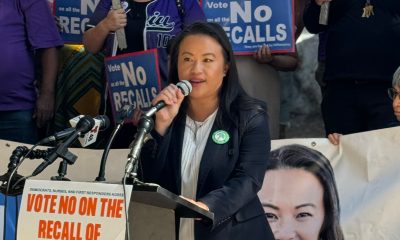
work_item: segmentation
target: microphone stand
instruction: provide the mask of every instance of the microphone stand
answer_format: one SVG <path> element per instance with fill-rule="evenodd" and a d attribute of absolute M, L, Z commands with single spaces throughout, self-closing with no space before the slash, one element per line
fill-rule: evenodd
<path fill-rule="evenodd" d="M 89 132 L 95 125 L 95 121 L 91 117 L 85 116 L 80 119 L 76 125 L 76 130 L 62 143 L 57 147 L 55 151 L 51 153 L 48 157 L 46 157 L 45 161 L 37 167 L 31 175 L 31 176 L 35 176 L 43 171 L 47 166 L 51 164 L 59 157 L 60 157 L 65 161 L 64 165 L 60 166 L 59 171 L 59 176 L 53 177 L 52 181 L 53 180 L 66 180 L 64 177 L 66 173 L 66 164 L 72 164 L 77 160 L 77 156 L 68 151 L 68 147 L 82 134 Z"/>
<path fill-rule="evenodd" d="M 72 164 L 71 165 L 76 161 L 77 158 L 78 157 L 67 150 L 64 155 L 61 156 L 62 160 L 59 165 L 58 172 L 58 176 L 53 176 L 49 179 L 51 180 L 62 181 L 69 181 L 71 180 L 65 177 L 65 176 L 67 173 L 67 168 L 68 164 Z"/>
<path fill-rule="evenodd" d="M 65 142 L 59 145 L 55 152 L 54 152 L 50 155 L 48 160 L 52 161 L 51 160 L 52 158 L 56 158 L 55 159 L 59 157 L 63 159 L 60 163 L 58 170 L 58 176 L 54 176 L 50 178 L 51 180 L 64 181 L 69 181 L 71 180 L 65 177 L 65 176 L 67 172 L 67 167 L 69 163 L 70 165 L 74 164 L 77 158 L 77 156 L 72 153 L 68 150 L 68 146 L 70 146 L 76 139 L 79 135 L 79 134 L 80 133 L 76 132 L 70 136 Z"/>
<path fill-rule="evenodd" d="M 46 166 L 51 163 L 55 161 L 58 157 L 62 158 L 63 160 L 60 164 L 58 171 L 59 176 L 55 176 L 51 177 L 51 180 L 69 181 L 69 179 L 64 177 L 66 175 L 67 169 L 67 164 L 71 165 L 75 163 L 77 156 L 69 151 L 68 148 L 79 136 L 81 132 L 74 132 L 73 134 L 69 136 L 67 140 L 59 145 L 49 156 L 45 158 L 45 160 L 48 164 Z M 31 175 L 34 176 L 40 173 L 44 168 L 37 172 L 35 172 Z"/>
<path fill-rule="evenodd" d="M 153 129 L 154 125 L 154 120 L 150 117 L 144 114 L 140 118 L 138 126 L 138 131 L 133 142 L 132 142 L 129 154 L 128 155 L 128 160 L 125 169 L 125 175 L 132 180 L 132 184 L 136 182 L 138 164 L 138 160 L 140 156 L 141 149 L 144 143 L 145 135 L 151 131 Z"/>
<path fill-rule="evenodd" d="M 145 114 L 142 114 L 138 125 L 138 130 L 132 143 L 131 142 L 130 151 L 127 157 L 128 159 L 125 168 L 125 172 L 122 183 L 123 183 L 124 194 L 125 196 L 125 184 L 129 184 L 133 185 L 138 183 L 137 176 L 138 160 L 140 156 L 141 149 L 144 143 L 145 135 L 153 129 L 154 125 L 154 120 L 149 116 Z M 129 221 L 127 208 L 125 205 L 126 231 L 126 239 L 130 240 L 129 225 Z"/>
<path fill-rule="evenodd" d="M 111 146 L 112 142 L 113 144 L 114 139 L 121 128 L 124 124 L 125 123 L 125 119 L 122 119 L 117 125 L 111 134 L 111 136 L 108 140 L 105 148 L 103 152 L 100 164 L 100 167 L 98 175 L 95 180 L 99 182 L 106 181 L 105 176 L 105 170 L 106 162 Z"/>
<path fill-rule="evenodd" d="M 106 181 L 105 176 L 105 168 L 108 155 L 111 148 L 111 146 L 117 134 L 125 123 L 127 118 L 131 116 L 132 111 L 134 110 L 134 106 L 132 105 L 126 105 L 120 110 L 119 115 L 119 119 L 120 119 L 117 123 L 116 127 L 112 130 L 111 136 L 108 140 L 106 144 L 106 146 L 103 152 L 100 164 L 99 172 L 97 177 L 96 177 L 95 181 L 102 182 Z"/>

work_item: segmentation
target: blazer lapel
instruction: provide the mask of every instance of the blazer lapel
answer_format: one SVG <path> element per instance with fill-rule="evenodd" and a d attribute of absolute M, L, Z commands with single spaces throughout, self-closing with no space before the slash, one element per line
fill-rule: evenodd
<path fill-rule="evenodd" d="M 204 186 L 205 181 L 210 171 L 213 166 L 214 161 L 222 160 L 220 158 L 225 158 L 228 154 L 227 150 L 228 150 L 227 144 L 229 145 L 229 141 L 233 141 L 230 139 L 226 144 L 218 144 L 213 141 L 212 136 L 216 131 L 221 130 L 226 130 L 231 136 L 231 124 L 227 125 L 223 123 L 223 126 L 218 126 L 217 122 L 214 122 L 213 126 L 210 132 L 202 157 L 199 170 L 197 188 L 197 198 L 201 194 Z M 220 112 L 217 113 L 220 114 Z"/>
<path fill-rule="evenodd" d="M 174 135 L 173 134 L 171 143 L 175 146 L 172 150 L 172 154 L 171 158 L 173 163 L 172 170 L 175 177 L 176 183 L 175 181 L 177 191 L 181 194 L 181 165 L 182 151 L 181 151 L 183 143 L 185 124 L 186 119 L 184 115 L 180 114 L 177 120 L 173 126 L 177 129 L 176 133 L 178 133 Z"/>

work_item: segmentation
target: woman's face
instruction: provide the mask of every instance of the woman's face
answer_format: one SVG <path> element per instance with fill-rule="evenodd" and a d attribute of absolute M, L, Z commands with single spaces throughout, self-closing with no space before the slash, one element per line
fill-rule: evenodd
<path fill-rule="evenodd" d="M 395 98 L 393 100 L 393 110 L 396 117 L 399 122 L 400 120 L 400 96 L 397 94 Z M 397 86 L 393 88 L 398 92 L 399 94 L 400 92 L 400 87 L 398 86 Z"/>
<path fill-rule="evenodd" d="M 178 63 L 178 71 L 179 79 L 184 80 L 188 80 L 191 82 L 193 89 L 189 97 L 192 99 L 201 98 L 214 98 L 218 97 L 218 92 L 222 84 L 226 72 L 228 68 L 223 55 L 223 50 L 219 43 L 214 38 L 201 34 L 186 36 L 182 41 L 179 48 Z"/>
<path fill-rule="evenodd" d="M 301 169 L 280 169 L 267 171 L 263 187 L 259 194 L 261 200 L 269 223 L 276 239 L 277 240 L 318 240 L 323 222 L 325 213 L 323 199 L 323 187 L 317 178 L 311 173 Z"/>

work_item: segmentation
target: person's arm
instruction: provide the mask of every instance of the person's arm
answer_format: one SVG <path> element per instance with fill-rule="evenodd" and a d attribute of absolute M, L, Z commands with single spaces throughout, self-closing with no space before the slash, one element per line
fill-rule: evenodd
<path fill-rule="evenodd" d="M 298 58 L 297 53 L 292 53 L 294 54 L 284 54 L 286 55 L 281 54 L 273 55 L 273 58 L 270 64 L 271 65 L 276 69 L 280 71 L 294 71 L 297 67 L 299 62 Z"/>
<path fill-rule="evenodd" d="M 295 34 L 296 41 L 301 34 L 304 28 L 304 24 L 303 17 L 305 6 L 307 0 L 295 0 L 295 27 L 296 25 Z"/>
<path fill-rule="evenodd" d="M 42 77 L 39 83 L 39 92 L 38 97 L 36 103 L 36 107 L 34 115 L 38 127 L 43 127 L 46 123 L 48 121 L 53 118 L 54 113 L 55 95 L 55 86 L 57 77 L 58 65 L 58 51 L 56 47 L 50 48 L 40 49 L 41 62 L 42 70 Z"/>
<path fill-rule="evenodd" d="M 160 183 L 161 172 L 163 171 L 169 146 L 172 133 L 171 132 L 171 126 L 173 121 L 177 115 L 184 96 L 175 84 L 170 84 L 161 91 L 152 101 L 152 105 L 154 106 L 161 101 L 165 102 L 166 106 L 157 111 L 155 118 L 154 127 L 151 132 L 152 140 L 144 145 L 141 154 L 141 166 L 139 169 L 142 180 L 149 182 L 156 182 Z"/>
<path fill-rule="evenodd" d="M 61 38 L 57 27 L 48 5 L 46 1 L 21 1 L 21 7 L 24 13 L 27 36 L 31 48 L 35 50 L 37 55 L 37 60 L 40 61 L 42 73 L 40 79 L 37 78 L 39 90 L 38 97 L 36 101 L 35 111 L 33 117 L 35 117 L 37 126 L 42 127 L 49 120 L 53 117 L 54 111 L 55 86 L 57 77 L 58 65 L 58 52 L 57 47 L 63 46 L 63 41 Z"/>
<path fill-rule="evenodd" d="M 104 43 L 107 37 L 110 32 L 114 32 L 119 29 L 125 27 L 127 23 L 127 18 L 125 13 L 123 9 L 116 10 L 110 10 L 105 18 L 99 22 L 96 26 L 93 27 L 84 32 L 83 37 L 83 43 L 86 50 L 92 53 L 96 53 L 102 50 L 104 46 Z"/>
<path fill-rule="evenodd" d="M 257 192 L 261 189 L 266 169 L 266 165 L 269 157 L 270 145 L 268 125 L 265 112 L 260 112 L 246 120 L 247 123 L 239 142 L 240 142 L 238 159 L 233 170 L 230 174 L 230 176 L 221 188 L 212 191 L 197 200 L 197 201 L 205 204 L 214 215 L 213 227 L 215 228 L 226 220 L 231 218 L 250 202 L 257 198 Z"/>
<path fill-rule="evenodd" d="M 327 29 L 327 25 L 323 25 L 319 24 L 320 6 L 325 2 L 329 2 L 332 0 L 310 0 L 306 5 L 306 6 L 304 10 L 303 18 L 304 24 L 307 30 L 311 33 L 318 33 L 326 30 Z M 331 10 L 329 10 L 329 15 L 332 15 L 330 14 Z"/>

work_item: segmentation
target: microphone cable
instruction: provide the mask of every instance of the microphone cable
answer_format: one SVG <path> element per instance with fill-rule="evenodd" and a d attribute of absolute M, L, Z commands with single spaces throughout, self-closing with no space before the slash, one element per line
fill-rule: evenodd
<path fill-rule="evenodd" d="M 39 144 L 35 144 L 27 151 L 26 150 L 28 149 L 25 147 L 21 147 L 24 148 L 20 150 L 25 151 L 26 151 L 26 152 L 22 157 L 18 162 L 14 169 L 12 171 L 8 179 L 6 188 L 5 195 L 8 195 L 10 188 L 12 179 L 14 175 L 27 157 L 29 156 L 38 145 Z M 17 154 L 17 158 L 19 154 L 20 153 L 16 153 L 16 149 L 15 151 L 14 149 L 13 154 Z M 21 182 L 19 180 L 15 182 L 19 182 L 17 183 Z M 15 185 L 14 183 L 13 188 Z M 18 148 L 19 147 L 15 148 L 18 149 Z M 24 178 L 26 179 L 27 178 L 23 177 Z"/>
<path fill-rule="evenodd" d="M 11 181 L 14 175 L 19 167 L 30 153 L 38 146 L 38 144 L 34 144 L 36 145 L 33 145 L 19 161 L 16 165 L 15 167 L 10 174 L 10 175 L 6 183 L 5 197 L 4 204 L 4 210 L 5 208 L 4 215 L 4 226 L 7 222 L 7 216 L 8 196 L 9 190 L 11 183 Z M 18 222 L 18 207 L 16 207 L 16 222 Z M 16 223 L 15 230 L 15 238 L 17 234 L 17 225 Z M 6 229 L 4 228 L 4 235 L 6 233 Z M 18 204 L 18 199 L 16 204 L 17 206 Z M 14 153 L 16 150 L 13 151 L 13 152 Z M 2 236 L 4 237 L 6 235 Z M 11 162 L 9 165 L 10 166 Z"/>
<path fill-rule="evenodd" d="M 26 158 L 33 159 L 46 159 L 50 152 L 54 151 L 54 148 L 49 148 L 46 150 L 37 149 L 33 149 L 38 145 L 36 144 L 30 149 L 29 149 L 25 146 L 18 146 L 13 152 L 10 158 L 18 164 L 14 167 L 12 166 L 13 164 L 11 161 L 8 168 L 13 167 L 13 171 L 12 171 L 8 180 L 7 185 L 6 194 L 8 194 L 11 186 L 12 190 L 16 188 L 20 182 L 21 182 L 32 176 L 32 175 L 20 178 L 16 181 L 14 183 L 12 186 L 10 185 L 12 184 L 12 179 L 19 167 Z M 18 193 L 18 189 L 16 189 L 15 192 Z M 20 160 L 21 156 L 23 156 L 22 159 L 21 158 Z"/>

